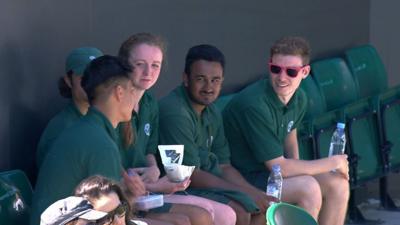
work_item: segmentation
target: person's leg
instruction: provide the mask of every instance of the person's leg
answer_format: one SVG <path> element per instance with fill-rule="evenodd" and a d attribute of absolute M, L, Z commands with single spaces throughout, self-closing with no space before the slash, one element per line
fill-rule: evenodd
<path fill-rule="evenodd" d="M 319 215 L 319 225 L 343 225 L 345 220 L 350 192 L 349 182 L 341 176 L 335 173 L 330 172 L 314 176 L 319 183 L 321 189 L 323 200 L 321 211 Z"/>
<path fill-rule="evenodd" d="M 214 225 L 211 215 L 207 210 L 197 206 L 184 204 L 173 204 L 173 205 L 170 211 L 172 213 L 176 213 L 185 215 L 189 217 L 191 225 Z"/>
<path fill-rule="evenodd" d="M 150 220 L 156 222 L 155 224 L 160 225 L 165 225 L 169 224 L 178 225 L 191 225 L 189 217 L 185 215 L 178 213 L 153 213 L 149 212 L 151 213 L 146 214 L 146 220 Z"/>
<path fill-rule="evenodd" d="M 314 177 L 310 176 L 295 176 L 297 177 L 284 178 L 282 188 L 282 201 L 294 204 L 299 206 L 303 208 L 314 217 L 317 222 L 318 219 L 318 215 L 321 208 L 322 202 L 322 198 L 321 189 L 317 181 Z"/>
<path fill-rule="evenodd" d="M 251 216 L 251 220 L 250 224 L 253 225 L 265 225 L 266 223 L 266 218 L 265 213 L 256 213 L 258 214 L 254 214 Z"/>
<path fill-rule="evenodd" d="M 134 218 L 133 221 L 139 225 L 141 225 L 141 223 L 142 221 L 148 224 L 153 225 L 174 225 L 174 224 L 167 222 L 153 219 L 145 218 L 138 218 L 140 219 Z"/>
<path fill-rule="evenodd" d="M 227 204 L 235 211 L 237 220 L 236 223 L 236 225 L 249 225 L 251 220 L 251 214 L 246 211 L 242 206 L 242 205 L 234 201 L 231 201 Z"/>
<path fill-rule="evenodd" d="M 192 195 L 164 195 L 164 202 L 186 204 L 198 206 L 207 210 L 211 215 L 215 225 L 236 225 L 236 215 L 234 210 L 230 206 L 208 199 Z"/>

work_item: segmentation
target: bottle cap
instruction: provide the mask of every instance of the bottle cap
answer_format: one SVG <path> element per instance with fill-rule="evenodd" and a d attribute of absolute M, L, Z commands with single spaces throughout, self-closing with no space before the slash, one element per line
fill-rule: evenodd
<path fill-rule="evenodd" d="M 341 122 L 337 123 L 337 128 L 339 128 L 344 129 L 345 127 L 345 123 L 339 123 Z"/>
<path fill-rule="evenodd" d="M 272 166 L 272 170 L 275 171 L 279 172 L 280 170 L 280 165 L 279 164 L 275 164 Z"/>

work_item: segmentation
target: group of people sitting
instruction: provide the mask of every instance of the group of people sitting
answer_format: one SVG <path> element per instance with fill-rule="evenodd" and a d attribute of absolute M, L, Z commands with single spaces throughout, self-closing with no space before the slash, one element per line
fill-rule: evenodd
<path fill-rule="evenodd" d="M 131 36 L 120 46 L 118 56 L 103 55 L 99 49 L 87 47 L 75 49 L 66 58 L 66 74 L 60 78 L 58 84 L 61 96 L 72 99 L 68 106 L 51 120 L 42 135 L 37 150 L 37 163 L 40 168 L 33 198 L 31 224 L 120 224 L 145 223 L 157 225 L 258 225 L 265 224 L 265 212 L 270 203 L 278 200 L 266 195 L 265 190 L 269 172 L 274 164 L 279 164 L 283 175 L 282 201 L 298 205 L 307 211 L 322 225 L 344 224 L 349 196 L 348 168 L 347 155 L 341 155 L 310 161 L 300 160 L 296 129 L 305 113 L 307 102 L 306 95 L 298 86 L 310 73 L 310 48 L 308 42 L 300 37 L 284 37 L 276 41 L 271 48 L 268 63 L 269 75 L 237 93 L 222 112 L 213 104 L 218 97 L 224 80 L 225 60 L 224 54 L 215 46 L 204 44 L 191 47 L 187 52 L 182 78 L 182 83 L 159 101 L 148 91 L 156 82 L 160 74 L 166 49 L 163 39 L 159 36 L 148 33 L 139 33 Z M 180 182 L 171 182 L 164 173 L 157 152 L 158 144 L 169 145 L 184 145 L 183 165 L 196 166 L 193 175 Z M 135 199 L 149 193 L 164 193 L 164 206 L 144 211 L 132 210 Z"/>

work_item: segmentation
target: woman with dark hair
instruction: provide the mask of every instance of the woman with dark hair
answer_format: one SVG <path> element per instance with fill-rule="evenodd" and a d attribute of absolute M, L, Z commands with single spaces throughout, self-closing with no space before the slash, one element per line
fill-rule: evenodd
<path fill-rule="evenodd" d="M 146 225 L 147 223 L 153 225 L 172 225 L 171 223 L 145 218 L 140 218 L 140 220 L 134 219 L 135 215 L 135 211 L 132 205 L 130 204 L 120 186 L 115 182 L 105 177 L 99 175 L 95 175 L 83 180 L 75 189 L 75 195 L 87 199 L 92 204 L 94 209 L 100 211 L 109 213 L 108 215 L 102 219 L 100 224 L 111 225 Z"/>
<path fill-rule="evenodd" d="M 132 209 L 119 185 L 111 180 L 99 175 L 95 175 L 88 178 L 84 180 L 76 187 L 75 191 L 75 195 L 81 197 L 85 198 L 90 201 L 94 208 L 99 211 L 107 212 L 108 214 L 104 219 L 105 224 L 119 224 L 117 225 L 126 224 L 126 225 L 133 224 L 131 220 L 133 216 Z"/>

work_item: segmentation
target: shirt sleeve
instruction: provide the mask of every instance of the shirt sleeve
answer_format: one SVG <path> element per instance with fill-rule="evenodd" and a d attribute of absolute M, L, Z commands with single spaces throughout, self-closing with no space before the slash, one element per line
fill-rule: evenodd
<path fill-rule="evenodd" d="M 276 134 L 272 130 L 274 126 L 273 122 L 268 120 L 268 113 L 252 108 L 247 108 L 249 109 L 244 110 L 239 121 L 239 126 L 241 127 L 242 133 L 247 142 L 250 147 L 250 151 L 258 161 L 260 163 L 274 159 L 283 155 L 283 149 L 282 144 Z"/>
<path fill-rule="evenodd" d="M 170 116 L 162 116 L 160 119 L 159 135 L 161 144 L 166 144 L 173 145 L 184 144 L 184 154 L 183 163 L 184 165 L 193 166 L 200 168 L 200 158 L 198 153 L 199 149 L 201 151 L 195 141 L 195 126 L 190 120 L 190 118 L 185 117 L 181 115 L 174 115 Z"/>

